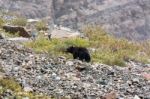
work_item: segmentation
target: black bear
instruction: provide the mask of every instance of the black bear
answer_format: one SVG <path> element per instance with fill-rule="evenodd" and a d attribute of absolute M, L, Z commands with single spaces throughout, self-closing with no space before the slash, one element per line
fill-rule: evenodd
<path fill-rule="evenodd" d="M 89 54 L 88 50 L 84 47 L 76 47 L 70 46 L 72 47 L 68 47 L 66 51 L 67 52 L 71 53 L 72 55 L 73 53 L 73 58 L 76 59 L 78 59 L 82 61 L 90 62 L 91 60 L 90 54 Z"/>

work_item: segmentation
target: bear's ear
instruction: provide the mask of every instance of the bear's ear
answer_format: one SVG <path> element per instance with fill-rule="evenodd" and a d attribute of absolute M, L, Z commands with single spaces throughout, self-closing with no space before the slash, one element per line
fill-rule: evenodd
<path fill-rule="evenodd" d="M 73 44 L 71 47 L 70 45 L 70 48 L 74 48 Z"/>
<path fill-rule="evenodd" d="M 71 46 L 65 49 L 67 50 L 64 52 L 69 52 L 74 48 Z"/>

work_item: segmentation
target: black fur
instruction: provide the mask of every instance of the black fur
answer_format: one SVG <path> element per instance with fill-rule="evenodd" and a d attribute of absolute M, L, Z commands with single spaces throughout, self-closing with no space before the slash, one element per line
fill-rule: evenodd
<path fill-rule="evenodd" d="M 89 54 L 88 50 L 84 47 L 76 47 L 70 46 L 72 47 L 68 47 L 66 51 L 67 52 L 71 53 L 72 54 L 74 59 L 78 59 L 82 61 L 90 62 L 91 60 L 90 54 Z"/>

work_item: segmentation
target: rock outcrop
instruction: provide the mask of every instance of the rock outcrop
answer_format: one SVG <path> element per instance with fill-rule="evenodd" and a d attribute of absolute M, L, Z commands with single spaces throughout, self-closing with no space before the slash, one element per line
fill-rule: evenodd
<path fill-rule="evenodd" d="M 0 35 L 0 39 L 4 39 L 3 35 L 1 33 Z"/>
<path fill-rule="evenodd" d="M 18 35 L 24 37 L 28 38 L 31 37 L 31 33 L 30 35 L 24 27 L 16 26 L 11 26 L 5 25 L 7 26 L 3 26 L 3 29 L 7 32 L 14 34 L 18 33 Z"/>

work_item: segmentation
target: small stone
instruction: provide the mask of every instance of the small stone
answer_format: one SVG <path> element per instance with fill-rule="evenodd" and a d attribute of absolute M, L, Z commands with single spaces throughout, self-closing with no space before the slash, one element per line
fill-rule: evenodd
<path fill-rule="evenodd" d="M 65 77 L 69 80 L 70 80 L 76 81 L 81 80 L 75 76 L 77 75 L 73 73 L 67 73 L 66 72 Z"/>
<path fill-rule="evenodd" d="M 74 64 L 78 65 L 82 65 L 84 63 L 80 60 L 75 59 L 74 62 Z"/>
<path fill-rule="evenodd" d="M 85 88 L 89 88 L 91 85 L 87 83 L 83 83 L 83 87 Z"/>
<path fill-rule="evenodd" d="M 55 79 L 56 80 L 60 80 L 61 78 L 57 76 Z"/>
<path fill-rule="evenodd" d="M 19 67 L 14 67 L 13 69 L 14 71 L 18 71 L 19 69 Z"/>
<path fill-rule="evenodd" d="M 136 95 L 135 95 L 133 99 L 140 99 L 140 97 Z"/>
<path fill-rule="evenodd" d="M 150 80 L 150 73 L 143 73 L 142 75 L 146 80 Z"/>
<path fill-rule="evenodd" d="M 60 93 L 59 94 L 63 93 L 63 89 L 55 89 L 56 93 Z"/>
<path fill-rule="evenodd" d="M 132 85 L 132 82 L 128 80 L 127 83 L 128 85 Z"/>
<path fill-rule="evenodd" d="M 30 87 L 24 87 L 24 91 L 27 92 L 32 92 L 34 90 Z"/>
<path fill-rule="evenodd" d="M 139 83 L 139 79 L 137 78 L 135 78 L 131 81 L 134 83 Z"/>
<path fill-rule="evenodd" d="M 64 98 L 62 99 L 72 99 L 71 96 L 64 96 Z"/>
<path fill-rule="evenodd" d="M 75 64 L 71 61 L 67 61 L 66 64 L 67 65 L 71 66 Z"/>
<path fill-rule="evenodd" d="M 64 56 L 64 58 L 62 57 L 58 57 L 58 63 L 62 63 L 61 64 L 65 63 L 66 59 Z"/>
<path fill-rule="evenodd" d="M 52 73 L 52 77 L 56 77 L 58 75 L 56 73 Z"/>
<path fill-rule="evenodd" d="M 120 97 L 117 99 L 124 99 L 126 98 Z"/>
<path fill-rule="evenodd" d="M 96 50 L 97 49 L 93 48 L 88 49 L 92 52 L 96 52 Z"/>
<path fill-rule="evenodd" d="M 7 94 L 12 95 L 13 93 L 13 91 L 9 89 L 7 89 L 6 92 Z"/>
<path fill-rule="evenodd" d="M 57 58 L 64 59 L 66 60 L 66 57 L 62 56 L 61 56 Z"/>
<path fill-rule="evenodd" d="M 116 92 L 113 91 L 109 93 L 104 96 L 103 99 L 117 99 L 117 97 Z"/>
<path fill-rule="evenodd" d="M 107 75 L 112 75 L 112 77 L 115 73 L 112 71 L 110 71 L 110 73 L 109 71 Z"/>
<path fill-rule="evenodd" d="M 24 97 L 21 99 L 31 99 L 28 97 Z"/>
<path fill-rule="evenodd" d="M 76 66 L 76 69 L 81 72 L 87 69 L 86 68 L 85 66 L 84 66 Z"/>
<path fill-rule="evenodd" d="M 36 77 L 38 80 L 42 79 L 42 75 L 41 77 L 40 75 Z"/>
<path fill-rule="evenodd" d="M 106 80 L 99 80 L 101 81 L 97 81 L 97 83 L 103 85 L 107 85 L 107 84 Z"/>

